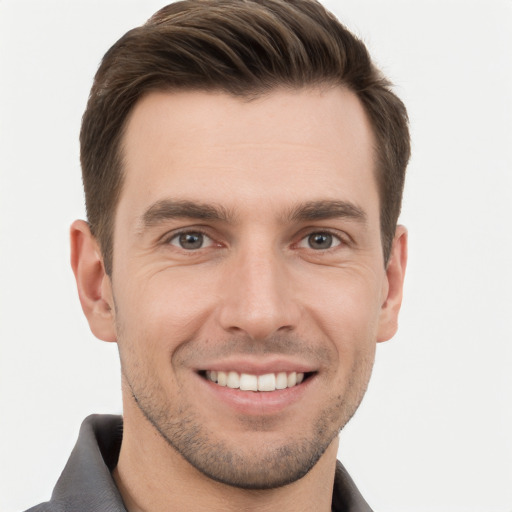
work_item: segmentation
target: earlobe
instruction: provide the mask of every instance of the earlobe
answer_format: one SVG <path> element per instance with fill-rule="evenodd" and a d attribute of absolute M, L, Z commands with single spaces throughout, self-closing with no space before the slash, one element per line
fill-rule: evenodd
<path fill-rule="evenodd" d="M 86 221 L 78 220 L 71 225 L 70 232 L 71 254 L 71 264 L 75 277 L 80 301 L 91 330 L 96 337 L 102 340 L 111 342 L 116 340 L 114 308 L 110 276 L 106 274 L 99 246 Z"/>
<path fill-rule="evenodd" d="M 397 330 L 398 326 L 398 317 L 402 301 L 404 280 L 407 261 L 407 231 L 405 227 L 398 225 L 396 230 L 389 261 L 386 270 L 386 292 L 381 309 L 377 339 L 378 342 L 386 341 L 393 337 Z"/>

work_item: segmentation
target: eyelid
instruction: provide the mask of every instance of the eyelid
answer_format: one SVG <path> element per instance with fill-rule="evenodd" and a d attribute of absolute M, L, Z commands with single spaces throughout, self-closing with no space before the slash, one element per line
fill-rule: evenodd
<path fill-rule="evenodd" d="M 293 245 L 296 247 L 313 250 L 312 248 L 305 245 L 300 245 L 303 243 L 307 244 L 307 240 L 311 235 L 316 234 L 328 234 L 338 241 L 336 244 L 327 249 L 323 250 L 323 252 L 331 250 L 336 248 L 340 246 L 346 246 L 350 244 L 351 239 L 347 234 L 339 232 L 339 231 L 326 228 L 321 228 L 313 227 L 315 228 L 310 228 L 305 232 L 303 231 L 300 235 L 300 239 Z M 322 250 L 316 249 L 315 252 L 322 252 Z"/>
<path fill-rule="evenodd" d="M 166 233 L 160 238 L 160 242 L 164 245 L 172 245 L 180 249 L 185 250 L 177 244 L 172 244 L 171 242 L 176 239 L 178 239 L 181 235 L 197 233 L 202 235 L 204 239 L 210 240 L 208 244 L 200 248 L 202 249 L 208 247 L 215 244 L 215 239 L 211 235 L 205 228 L 198 226 L 189 226 L 191 227 L 180 228 Z"/>
<path fill-rule="evenodd" d="M 209 243 L 205 246 L 201 247 L 201 249 L 209 247 L 212 245 L 223 245 L 222 243 L 217 241 L 211 234 L 210 230 L 202 226 L 186 226 L 188 227 L 179 228 L 166 233 L 160 237 L 159 242 L 164 245 L 172 245 L 177 248 L 184 249 L 175 244 L 171 244 L 171 242 L 183 234 L 192 233 L 199 233 L 209 240 Z M 338 243 L 325 251 L 335 248 L 341 245 L 346 246 L 352 244 L 352 238 L 347 233 L 328 228 L 311 227 L 305 229 L 298 235 L 299 239 L 292 245 L 299 248 L 301 243 L 305 242 L 310 235 L 317 233 L 322 233 L 329 234 L 338 241 Z M 310 249 L 310 247 L 300 247 Z"/>

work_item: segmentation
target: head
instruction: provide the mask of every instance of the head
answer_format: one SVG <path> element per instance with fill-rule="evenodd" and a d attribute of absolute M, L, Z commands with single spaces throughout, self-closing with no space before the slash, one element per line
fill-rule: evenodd
<path fill-rule="evenodd" d="M 106 55 L 97 74 L 82 126 L 82 162 L 90 227 L 80 222 L 72 228 L 72 261 L 83 307 L 93 332 L 101 339 L 118 342 L 122 367 L 125 428 L 121 455 L 132 449 L 128 460 L 146 460 L 140 449 L 160 457 L 160 467 L 180 467 L 179 475 L 197 471 L 211 479 L 246 489 L 268 489 L 294 482 L 310 472 L 328 452 L 335 457 L 337 434 L 357 409 L 370 377 L 376 342 L 388 339 L 395 333 L 406 258 L 405 231 L 396 225 L 409 146 L 405 109 L 371 62 L 364 46 L 313 0 L 280 1 L 200 0 L 175 3 L 161 10 L 142 27 L 127 33 Z"/>
<path fill-rule="evenodd" d="M 262 0 L 252 1 L 226 0 L 184 0 L 172 4 L 160 10 L 142 26 L 129 31 L 106 53 L 97 72 L 83 119 L 81 134 L 81 159 L 88 220 L 93 233 L 99 241 L 107 274 L 112 270 L 113 229 L 117 205 L 123 184 L 123 135 L 127 120 L 135 104 L 152 90 L 180 91 L 184 90 L 217 91 L 251 100 L 280 87 L 296 89 L 319 85 L 343 86 L 353 92 L 361 103 L 371 124 L 375 140 L 375 171 L 379 192 L 382 247 L 384 264 L 388 260 L 400 210 L 406 168 L 410 153 L 410 146 L 406 110 L 402 103 L 390 89 L 390 83 L 373 64 L 363 43 L 354 36 L 317 2 L 309 0 Z"/>

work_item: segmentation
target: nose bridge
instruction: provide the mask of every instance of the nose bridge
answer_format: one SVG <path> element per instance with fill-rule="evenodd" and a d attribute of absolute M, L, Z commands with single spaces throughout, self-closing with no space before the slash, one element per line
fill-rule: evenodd
<path fill-rule="evenodd" d="M 291 284 L 287 269 L 286 258 L 280 251 L 268 243 L 253 243 L 238 251 L 233 256 L 226 270 L 229 275 L 225 281 L 226 286 L 222 293 L 223 299 L 220 314 L 220 319 L 222 326 L 225 330 L 242 332 L 254 339 L 262 339 L 280 330 L 293 330 L 298 322 L 298 306 L 295 302 L 291 290 Z"/>

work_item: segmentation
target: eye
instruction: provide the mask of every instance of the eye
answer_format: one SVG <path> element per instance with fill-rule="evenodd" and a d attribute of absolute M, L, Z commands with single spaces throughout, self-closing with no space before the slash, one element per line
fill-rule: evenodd
<path fill-rule="evenodd" d="M 305 237 L 299 242 L 298 246 L 300 247 L 312 249 L 317 250 L 326 250 L 338 246 L 342 243 L 340 238 L 328 232 L 314 232 Z"/>
<path fill-rule="evenodd" d="M 194 231 L 188 232 L 182 232 L 175 235 L 169 240 L 170 244 L 185 250 L 191 251 L 196 250 L 212 245 L 213 242 L 211 238 L 200 232 Z"/>

